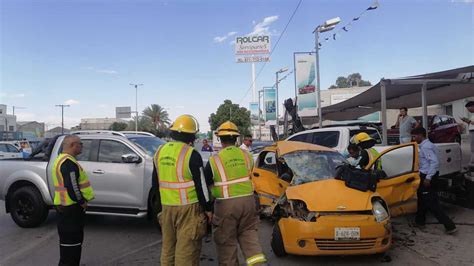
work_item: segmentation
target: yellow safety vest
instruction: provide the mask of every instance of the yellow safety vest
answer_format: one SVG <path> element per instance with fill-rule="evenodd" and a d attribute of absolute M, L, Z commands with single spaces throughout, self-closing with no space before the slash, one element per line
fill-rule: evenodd
<path fill-rule="evenodd" d="M 379 155 L 378 150 L 377 152 L 374 148 L 370 148 L 365 150 L 367 151 L 369 158 L 369 163 L 373 162 Z M 376 164 L 375 169 L 381 170 L 382 168 L 382 162 L 380 158 Z"/>
<path fill-rule="evenodd" d="M 238 197 L 252 195 L 254 191 L 252 181 L 250 180 L 250 176 L 253 166 L 253 160 L 250 153 L 232 145 L 222 150 L 216 155 L 212 156 L 209 160 L 213 174 L 214 184 L 211 190 L 214 197 L 218 199 L 225 199 Z"/>
<path fill-rule="evenodd" d="M 94 193 L 90 183 L 87 176 L 85 172 L 74 157 L 70 155 L 65 153 L 61 153 L 55 160 L 53 164 L 52 172 L 52 176 L 55 190 L 54 195 L 54 205 L 69 206 L 77 203 L 71 199 L 67 193 L 67 189 L 64 185 L 64 179 L 60 170 L 63 163 L 68 159 L 75 163 L 78 166 L 80 174 L 79 177 L 79 188 L 83 197 L 87 201 L 91 201 L 94 197 Z"/>
<path fill-rule="evenodd" d="M 158 170 L 158 177 L 160 196 L 162 205 L 178 206 L 191 204 L 198 202 L 197 194 L 189 164 L 193 148 L 185 143 L 179 142 L 168 142 L 160 147 L 155 154 L 154 159 L 155 165 Z"/>

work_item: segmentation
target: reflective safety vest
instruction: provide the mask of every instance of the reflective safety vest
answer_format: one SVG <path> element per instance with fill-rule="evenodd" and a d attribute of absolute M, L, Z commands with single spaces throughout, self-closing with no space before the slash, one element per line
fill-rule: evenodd
<path fill-rule="evenodd" d="M 367 152 L 369 157 L 369 163 L 373 162 L 379 155 L 379 152 L 377 151 L 373 148 L 366 149 Z M 381 170 L 382 168 L 382 162 L 380 158 L 379 159 L 376 163 L 375 169 Z"/>
<path fill-rule="evenodd" d="M 159 148 L 154 157 L 154 162 L 158 172 L 158 177 L 160 196 L 162 205 L 178 206 L 191 204 L 198 202 L 197 194 L 189 164 L 193 148 L 185 143 L 179 142 L 168 142 Z"/>
<path fill-rule="evenodd" d="M 85 172 L 74 157 L 70 155 L 65 153 L 61 153 L 55 160 L 53 164 L 52 172 L 52 176 L 55 190 L 54 195 L 54 205 L 69 206 L 77 203 L 71 199 L 68 194 L 67 189 L 64 185 L 64 179 L 60 170 L 63 163 L 68 159 L 75 163 L 78 166 L 80 175 L 79 176 L 79 188 L 82 195 L 85 200 L 88 201 L 92 200 L 94 197 L 94 193 L 90 183 L 87 176 Z M 75 182 L 74 179 L 70 181 Z"/>
<path fill-rule="evenodd" d="M 231 146 L 221 150 L 218 154 L 211 157 L 209 159 L 213 174 L 214 184 L 211 190 L 214 197 L 220 199 L 225 199 L 250 195 L 252 195 L 254 191 L 252 181 L 250 180 L 250 176 L 253 165 L 253 159 L 250 153 L 234 146 Z"/>

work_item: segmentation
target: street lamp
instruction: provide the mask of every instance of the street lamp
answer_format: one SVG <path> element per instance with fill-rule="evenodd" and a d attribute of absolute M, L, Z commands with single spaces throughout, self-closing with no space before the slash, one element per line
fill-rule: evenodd
<path fill-rule="evenodd" d="M 315 48 L 316 60 L 317 82 L 317 100 L 318 108 L 319 124 L 319 128 L 322 128 L 322 118 L 321 97 L 320 77 L 319 58 L 319 33 L 321 33 L 333 30 L 337 24 L 341 21 L 339 17 L 338 17 L 327 20 L 322 25 L 318 25 L 313 32 L 315 35 Z"/>
<path fill-rule="evenodd" d="M 282 68 L 276 72 L 276 82 L 275 86 L 276 90 L 276 117 L 277 137 L 279 140 L 279 115 L 278 108 L 279 110 L 278 91 L 278 85 L 280 81 L 278 75 L 287 71 L 288 71 L 288 68 Z"/>
<path fill-rule="evenodd" d="M 137 90 L 138 92 L 138 86 L 143 86 L 143 84 L 134 84 L 130 83 L 129 85 L 133 86 L 134 88 L 135 86 L 136 94 L 136 107 L 135 114 L 136 112 L 135 125 L 135 130 L 137 133 L 138 129 L 138 108 L 137 99 L 138 95 Z"/>

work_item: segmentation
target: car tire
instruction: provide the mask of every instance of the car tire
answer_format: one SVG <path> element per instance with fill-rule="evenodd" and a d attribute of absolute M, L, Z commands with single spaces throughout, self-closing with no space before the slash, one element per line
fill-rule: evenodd
<path fill-rule="evenodd" d="M 151 209 L 150 216 L 151 214 L 151 219 L 154 225 L 157 229 L 161 230 L 161 227 L 157 217 L 160 212 L 162 211 L 162 207 L 159 193 L 153 192 L 149 194 L 151 195 L 150 196 L 149 201 L 150 199 L 149 205 Z"/>
<path fill-rule="evenodd" d="M 38 190 L 34 187 L 30 186 L 25 186 L 27 187 L 22 187 L 12 192 L 9 201 L 9 208 L 12 218 L 17 225 L 24 228 L 32 228 L 37 227 L 43 223 L 46 219 L 48 215 L 49 211 L 48 206 L 44 202 L 42 196 Z"/>
<path fill-rule="evenodd" d="M 284 244 L 280 229 L 278 223 L 279 222 L 276 222 L 273 228 L 273 230 L 271 242 L 271 247 L 274 253 L 277 257 L 283 257 L 287 255 L 287 253 L 284 247 Z"/>

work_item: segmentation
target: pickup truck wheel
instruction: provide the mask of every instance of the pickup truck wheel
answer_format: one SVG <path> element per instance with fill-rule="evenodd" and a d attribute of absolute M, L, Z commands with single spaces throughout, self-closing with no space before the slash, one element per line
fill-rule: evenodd
<path fill-rule="evenodd" d="M 273 251 L 277 257 L 282 257 L 287 255 L 287 252 L 285 251 L 284 244 L 282 237 L 281 232 L 278 225 L 278 221 L 274 224 L 271 242 L 271 247 Z"/>
<path fill-rule="evenodd" d="M 40 193 L 37 189 L 33 187 L 28 186 L 26 187 L 22 187 L 14 191 L 11 196 L 10 201 L 10 210 L 12 218 L 17 225 L 24 228 L 32 228 L 38 226 L 44 222 L 48 215 L 48 208 L 44 202 Z"/>

